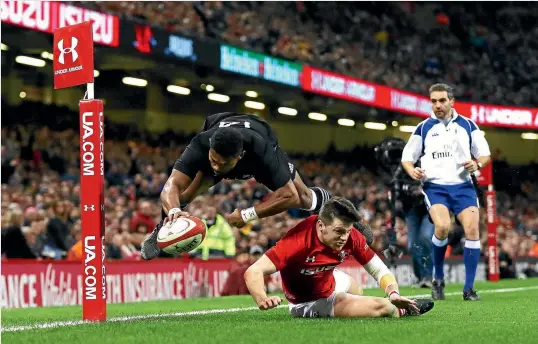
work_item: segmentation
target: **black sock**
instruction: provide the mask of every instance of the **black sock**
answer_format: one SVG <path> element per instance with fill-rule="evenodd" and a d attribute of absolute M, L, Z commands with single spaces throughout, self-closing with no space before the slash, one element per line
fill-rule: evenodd
<path fill-rule="evenodd" d="M 331 197 L 330 193 L 326 190 L 322 188 L 316 187 L 312 187 L 309 189 L 313 192 L 313 196 L 316 195 L 313 198 L 313 203 L 310 209 L 306 209 L 314 213 L 318 213 L 323 205 L 324 204 L 328 201 Z"/>

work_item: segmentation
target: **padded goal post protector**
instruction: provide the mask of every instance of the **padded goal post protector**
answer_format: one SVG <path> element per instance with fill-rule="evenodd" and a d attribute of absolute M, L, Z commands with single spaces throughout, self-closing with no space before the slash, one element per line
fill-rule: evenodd
<path fill-rule="evenodd" d="M 105 238 L 104 179 L 104 123 L 103 102 L 99 100 L 83 100 L 79 102 L 80 110 L 80 177 L 81 181 L 80 202 L 83 248 L 83 288 L 82 292 L 83 314 L 83 320 L 96 321 L 106 321 L 106 302 L 107 298 L 106 286 L 105 251 Z"/>
<path fill-rule="evenodd" d="M 106 288 L 104 208 L 104 108 L 103 101 L 94 99 L 94 50 L 92 22 L 87 21 L 55 29 L 53 41 L 53 60 L 54 88 L 59 89 L 72 87 L 87 84 L 87 99 L 81 100 L 79 104 L 80 112 L 80 204 L 82 235 L 83 258 L 82 265 L 82 289 L 81 294 L 83 309 L 83 320 L 90 321 L 106 321 L 106 305 L 107 297 Z"/>
<path fill-rule="evenodd" d="M 499 265 L 497 241 L 497 225 L 496 202 L 496 194 L 495 190 L 489 190 L 485 192 L 486 198 L 486 205 L 487 227 L 488 238 L 487 239 L 487 251 L 486 255 L 488 262 L 488 280 L 496 282 L 500 279 Z"/>

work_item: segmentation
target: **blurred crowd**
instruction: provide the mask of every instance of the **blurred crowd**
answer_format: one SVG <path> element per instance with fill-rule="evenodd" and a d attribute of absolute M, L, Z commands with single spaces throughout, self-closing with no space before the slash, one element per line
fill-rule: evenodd
<path fill-rule="evenodd" d="M 444 80 L 456 86 L 456 98 L 463 100 L 515 105 L 536 105 L 538 100 L 538 7 L 536 2 L 485 3 L 345 2 L 235 2 L 231 1 L 191 2 L 168 2 L 98 1 L 82 2 L 84 6 L 138 20 L 192 36 L 207 37 L 276 56 L 298 61 L 362 79 L 423 94 L 442 75 Z"/>
<path fill-rule="evenodd" d="M 3 106 L 2 111 L 6 123 L 2 130 L 1 178 L 2 186 L 2 256 L 7 258 L 82 259 L 80 212 L 79 139 L 76 113 L 51 107 L 48 112 L 42 107 L 39 118 L 32 119 L 32 124 L 10 124 L 9 118 L 30 122 L 24 115 L 37 113 L 31 106 L 42 106 L 28 102 L 25 109 Z M 141 243 L 161 219 L 159 196 L 175 161 L 180 155 L 193 134 L 168 133 L 150 134 L 133 126 L 106 122 L 105 127 L 105 213 L 107 256 L 111 259 L 139 259 Z M 330 146 L 325 155 L 291 155 L 307 184 L 323 186 L 334 195 L 344 196 L 352 201 L 373 229 L 375 237 L 372 247 L 378 252 L 382 251 L 391 218 L 387 194 L 390 177 L 381 173 L 377 166 L 373 147 L 357 147 L 351 151 L 341 152 Z M 213 226 L 218 216 L 230 213 L 236 208 L 246 208 L 263 200 L 269 194 L 265 187 L 250 180 L 245 182 L 223 181 L 193 201 L 187 210 L 193 215 L 207 220 L 210 232 L 218 229 L 227 246 L 218 256 L 239 256 L 247 253 L 260 254 L 276 243 L 283 234 L 309 213 L 296 209 L 249 224 L 242 228 L 233 228 L 226 223 L 219 222 L 219 228 Z M 527 166 L 510 167 L 499 157 L 494 165 L 496 186 L 498 190 L 497 208 L 499 212 L 497 228 L 501 250 L 513 258 L 524 256 L 538 256 L 538 166 L 536 162 Z M 450 242 L 450 255 L 461 255 L 464 241 L 461 228 L 454 224 Z M 395 227 L 398 243 L 406 248 L 407 232 L 404 221 L 397 219 Z M 486 213 L 482 207 L 480 224 L 483 253 L 487 240 Z M 206 259 L 214 256 L 214 252 L 205 253 L 199 249 L 193 255 Z"/>

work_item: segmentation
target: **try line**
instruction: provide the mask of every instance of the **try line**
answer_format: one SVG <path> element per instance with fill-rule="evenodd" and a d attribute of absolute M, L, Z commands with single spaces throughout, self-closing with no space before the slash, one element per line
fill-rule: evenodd
<path fill-rule="evenodd" d="M 183 312 L 129 316 L 115 317 L 107 319 L 106 322 L 124 322 L 138 320 L 143 320 L 170 317 L 179 317 L 228 313 L 234 313 L 259 309 L 256 307 L 244 307 L 242 308 L 218 309 Z M 42 323 L 24 326 L 12 326 L 2 327 L 1 332 L 16 332 L 34 330 L 56 328 L 89 324 L 97 325 L 98 323 L 78 320 L 76 321 L 65 321 Z M 524 291 L 538 289 L 538 286 L 533 286 L 529 287 L 523 287 L 485 290 L 481 291 L 480 294 L 498 293 L 502 293 Z M 431 294 L 422 294 L 418 295 L 408 295 L 412 298 L 423 297 L 431 297 Z M 461 295 L 461 292 L 452 292 L 444 294 L 447 296 L 454 296 Z M 276 308 L 288 307 L 286 305 L 281 305 Z"/>

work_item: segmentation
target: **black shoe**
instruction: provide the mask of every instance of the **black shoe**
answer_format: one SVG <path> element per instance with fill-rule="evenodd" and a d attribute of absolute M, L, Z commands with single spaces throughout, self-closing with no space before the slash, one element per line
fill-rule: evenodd
<path fill-rule="evenodd" d="M 370 247 L 374 240 L 374 237 L 373 232 L 369 224 L 363 219 L 363 220 L 354 223 L 354 228 L 358 230 L 366 239 L 366 242 Z"/>
<path fill-rule="evenodd" d="M 162 220 L 161 223 L 157 224 L 154 229 L 152 233 L 145 239 L 141 245 L 141 256 L 143 260 L 150 260 L 159 256 L 162 250 L 158 247 L 157 242 L 158 233 L 162 226 Z"/>
<path fill-rule="evenodd" d="M 432 284 L 432 298 L 435 300 L 445 300 L 445 296 L 444 291 L 445 284 L 444 280 L 434 280 Z"/>
<path fill-rule="evenodd" d="M 463 299 L 467 301 L 479 301 L 481 300 L 479 296 L 477 295 L 476 291 L 472 288 L 468 290 L 463 292 Z"/>
<path fill-rule="evenodd" d="M 419 310 L 418 312 L 414 310 L 408 310 L 406 314 L 403 316 L 416 316 L 421 315 L 431 310 L 434 306 L 434 301 L 431 299 L 413 299 L 417 302 L 417 307 Z"/>

